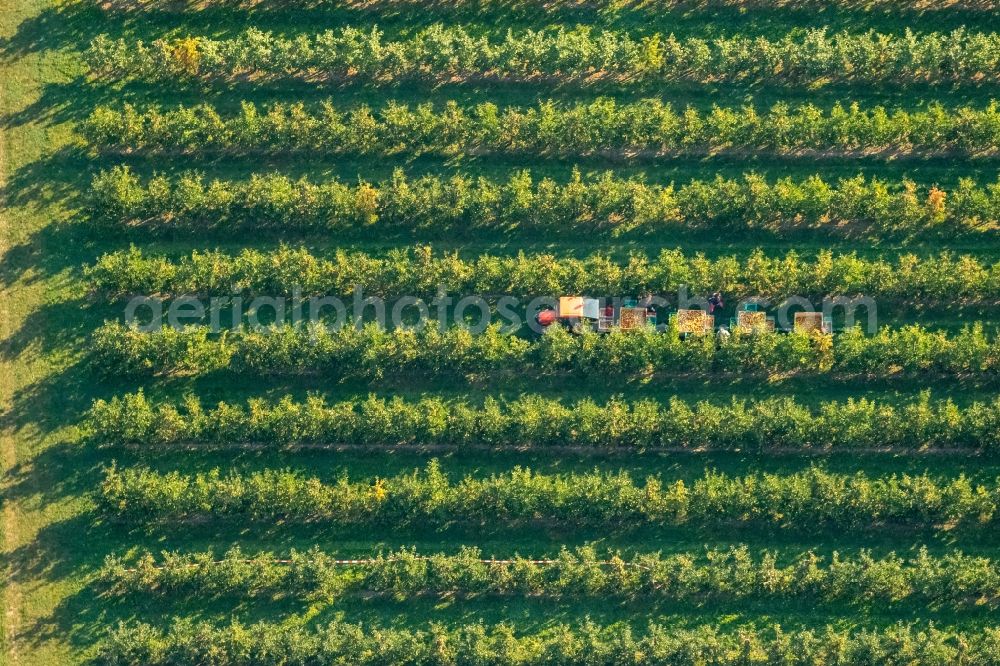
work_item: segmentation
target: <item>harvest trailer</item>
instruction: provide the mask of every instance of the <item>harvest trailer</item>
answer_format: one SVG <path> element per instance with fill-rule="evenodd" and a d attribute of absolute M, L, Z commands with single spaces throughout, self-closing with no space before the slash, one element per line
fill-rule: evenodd
<path fill-rule="evenodd" d="M 658 321 L 656 309 L 649 306 L 645 307 L 638 305 L 636 299 L 624 299 L 620 307 L 616 307 L 609 302 L 602 304 L 600 299 L 580 296 L 565 296 L 559 298 L 556 308 L 541 311 L 536 316 L 537 323 L 544 328 L 557 324 L 574 333 L 580 333 L 586 330 L 602 333 L 607 333 L 615 329 L 624 331 L 637 330 L 650 326 L 657 328 Z M 715 331 L 716 317 L 701 309 L 680 309 L 669 315 L 669 322 L 685 337 L 711 334 Z M 748 303 L 743 305 L 729 321 L 729 330 L 743 333 L 776 331 L 775 319 L 769 316 L 754 303 Z M 832 319 L 819 312 L 799 312 L 794 314 L 794 320 L 791 328 L 782 328 L 779 332 L 812 333 L 833 333 Z"/>

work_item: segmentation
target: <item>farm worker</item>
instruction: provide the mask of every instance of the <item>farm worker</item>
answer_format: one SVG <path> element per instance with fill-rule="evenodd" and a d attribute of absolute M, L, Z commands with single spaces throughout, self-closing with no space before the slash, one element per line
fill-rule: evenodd
<path fill-rule="evenodd" d="M 709 305 L 708 310 L 708 314 L 713 314 L 716 309 L 721 310 L 724 306 L 724 302 L 722 296 L 720 292 L 714 292 L 708 300 Z"/>
<path fill-rule="evenodd" d="M 638 303 L 638 306 L 644 309 L 647 317 L 655 316 L 654 299 L 652 293 L 647 293 L 642 296 Z"/>

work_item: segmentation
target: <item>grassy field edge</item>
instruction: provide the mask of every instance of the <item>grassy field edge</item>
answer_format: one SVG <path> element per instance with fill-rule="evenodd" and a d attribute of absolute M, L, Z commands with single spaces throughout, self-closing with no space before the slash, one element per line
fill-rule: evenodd
<path fill-rule="evenodd" d="M 17 51 L 17 37 L 25 23 L 51 6 L 51 0 L 14 0 L 0 11 L 0 203 L 0 466 L 2 470 L 2 556 L 4 561 L 2 589 L 4 606 L 1 663 L 14 665 L 32 661 L 32 652 L 24 647 L 26 610 L 32 603 L 30 590 L 35 588 L 30 573 L 33 541 L 45 519 L 34 506 L 29 508 L 29 499 L 41 481 L 30 463 L 38 442 L 22 424 L 24 420 L 17 399 L 18 393 L 46 371 L 34 349 L 40 323 L 31 321 L 30 316 L 45 300 L 46 282 L 30 278 L 32 266 L 43 251 L 37 232 L 45 222 L 17 206 L 10 175 L 48 149 L 49 130 L 43 126 L 15 121 L 16 115 L 38 101 L 46 77 L 53 72 L 44 51 Z"/>

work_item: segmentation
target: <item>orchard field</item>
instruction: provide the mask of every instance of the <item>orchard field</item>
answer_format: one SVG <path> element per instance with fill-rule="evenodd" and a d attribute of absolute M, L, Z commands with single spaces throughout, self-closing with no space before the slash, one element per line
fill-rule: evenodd
<path fill-rule="evenodd" d="M 12 665 L 114 664 L 1000 664 L 1000 4 L 982 0 L 3 0 L 0 12 L 0 439 L 3 467 L 3 663 Z M 877 303 L 878 331 L 865 331 L 834 315 L 834 333 L 740 332 L 682 339 L 675 328 L 577 335 L 565 331 L 347 328 L 319 333 L 286 322 L 254 331 L 241 311 L 217 335 L 207 314 L 184 329 L 138 330 L 124 322 L 130 298 L 351 296 L 357 286 L 392 305 L 405 297 L 486 295 L 493 308 L 501 297 L 666 295 L 661 325 L 682 287 L 700 297 L 720 289 L 727 301 L 716 322 L 728 324 L 741 300 L 867 296 Z"/>

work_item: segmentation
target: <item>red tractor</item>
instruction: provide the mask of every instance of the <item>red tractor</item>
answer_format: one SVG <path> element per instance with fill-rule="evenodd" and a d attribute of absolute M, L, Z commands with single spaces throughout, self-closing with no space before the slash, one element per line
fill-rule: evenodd
<path fill-rule="evenodd" d="M 656 314 L 652 308 L 639 307 L 633 304 L 616 309 L 609 303 L 602 307 L 599 299 L 579 296 L 565 296 L 560 298 L 556 309 L 543 310 L 536 315 L 536 322 L 544 328 L 557 323 L 562 325 L 571 332 L 579 333 L 586 329 L 601 333 L 607 333 L 616 327 L 620 330 L 637 330 L 648 325 L 656 326 Z"/>

